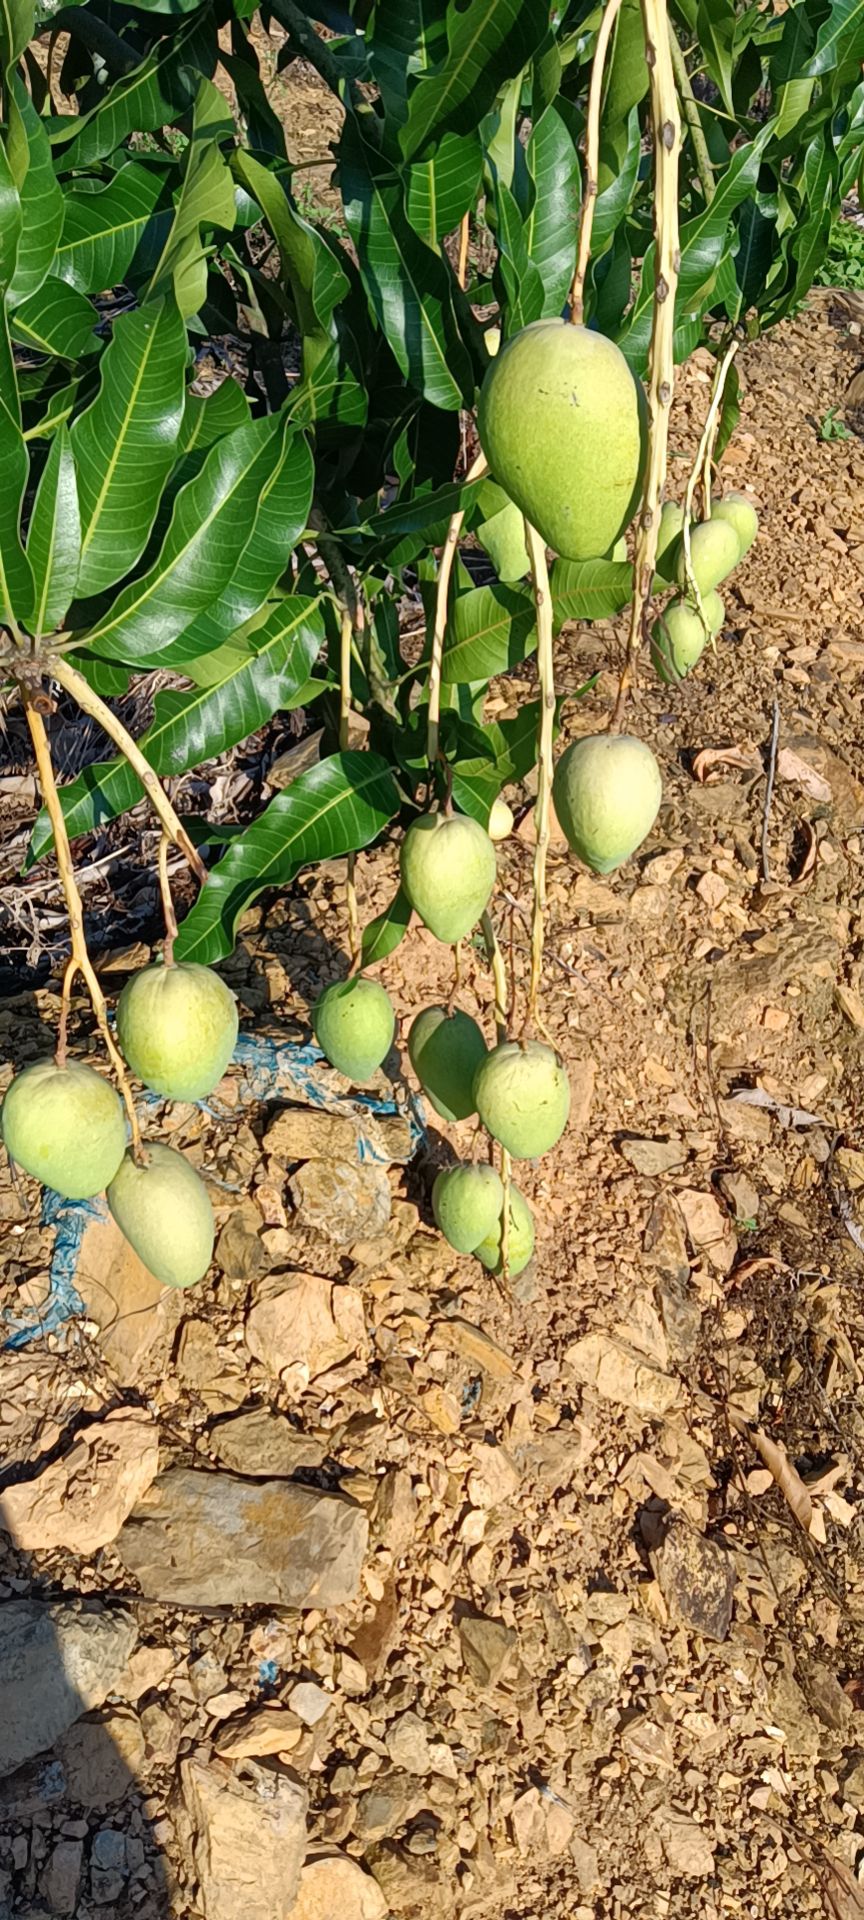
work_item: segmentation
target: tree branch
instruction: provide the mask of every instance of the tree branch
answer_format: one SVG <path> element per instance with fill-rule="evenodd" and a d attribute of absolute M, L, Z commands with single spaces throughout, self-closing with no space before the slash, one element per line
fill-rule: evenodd
<path fill-rule="evenodd" d="M 696 166 L 707 203 L 712 200 L 715 192 L 715 184 L 709 151 L 696 100 L 687 70 L 684 55 L 671 20 L 669 24 L 669 39 L 674 73 L 681 99 L 682 113 L 692 141 Z"/>

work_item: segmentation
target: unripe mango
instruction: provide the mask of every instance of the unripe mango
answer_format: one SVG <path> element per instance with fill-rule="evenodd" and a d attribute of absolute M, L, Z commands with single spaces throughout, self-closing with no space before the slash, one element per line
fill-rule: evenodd
<path fill-rule="evenodd" d="M 537 1158 L 556 1144 L 566 1125 L 570 1104 L 570 1087 L 564 1068 L 552 1048 L 537 1042 L 503 1042 L 490 1051 L 476 1072 L 474 1089 L 477 1111 L 487 1130 L 516 1158 Z"/>
<path fill-rule="evenodd" d="M 718 501 L 712 503 L 712 519 L 726 522 L 731 526 L 737 537 L 742 559 L 754 543 L 758 530 L 758 515 L 755 507 L 746 495 L 734 490 L 726 494 Z"/>
<path fill-rule="evenodd" d="M 681 535 L 684 522 L 684 509 L 680 504 L 671 501 L 665 503 L 661 509 L 655 568 L 663 579 L 674 580 L 680 552 Z"/>
<path fill-rule="evenodd" d="M 535 1241 L 534 1219 L 531 1210 L 517 1186 L 511 1184 L 509 1204 L 508 1273 L 514 1277 L 523 1271 L 533 1254 Z M 503 1271 L 502 1243 L 503 1237 L 500 1211 L 492 1230 L 473 1250 L 476 1256 L 487 1269 L 499 1274 Z"/>
<path fill-rule="evenodd" d="M 481 445 L 495 478 L 549 546 L 565 557 L 580 560 L 608 554 L 633 517 L 637 506 L 645 455 L 645 397 L 619 348 L 603 334 L 553 318 L 534 322 L 507 341 L 486 371 L 478 405 L 478 427 Z"/>
<path fill-rule="evenodd" d="M 707 631 L 697 609 L 682 599 L 672 600 L 652 626 L 651 659 L 659 678 L 667 684 L 678 684 L 699 660 L 709 639 L 718 633 L 724 620 L 723 602 L 715 590 L 703 597 L 702 605 L 707 625 Z"/>
<path fill-rule="evenodd" d="M 496 844 L 509 837 L 513 830 L 514 824 L 514 815 L 508 803 L 499 795 L 493 803 L 490 813 L 488 831 L 490 839 Z"/>
<path fill-rule="evenodd" d="M 366 1083 L 380 1067 L 392 1045 L 395 1029 L 395 1013 L 388 995 L 380 984 L 361 975 L 329 986 L 320 996 L 312 1011 L 312 1024 L 318 1043 L 331 1065 L 357 1085 Z"/>
<path fill-rule="evenodd" d="M 693 576 L 702 596 L 717 588 L 738 563 L 740 556 L 738 537 L 733 527 L 723 519 L 713 518 L 692 527 L 690 538 L 690 554 Z M 676 575 L 679 586 L 686 591 L 687 587 L 686 558 L 682 539 L 676 567 Z"/>
<path fill-rule="evenodd" d="M 187 1289 L 203 1278 L 211 1261 L 214 1238 L 214 1217 L 207 1189 L 196 1170 L 181 1153 L 159 1143 L 145 1145 L 146 1164 L 139 1166 L 129 1151 L 107 1189 L 108 1206 L 120 1229 L 149 1272 L 164 1285 Z"/>
<path fill-rule="evenodd" d="M 235 996 L 213 970 L 201 964 L 185 962 L 150 966 L 135 973 L 122 990 L 117 1005 L 117 1036 L 129 1066 L 145 1086 L 164 1097 L 179 1100 L 201 1100 L 213 1091 L 233 1056 L 239 1030 Z"/>
<path fill-rule="evenodd" d="M 556 815 L 572 851 L 596 873 L 610 873 L 632 854 L 651 830 L 662 799 L 662 782 L 655 757 L 647 746 L 631 736 L 605 734 L 585 737 L 569 745 L 556 764 L 553 782 L 553 799 Z"/>
<path fill-rule="evenodd" d="M 470 1253 L 494 1231 L 496 1220 L 503 1208 L 503 1185 L 497 1172 L 489 1165 L 466 1164 L 444 1169 L 437 1175 L 432 1192 L 432 1208 L 436 1223 L 450 1245 L 460 1253 Z"/>
<path fill-rule="evenodd" d="M 61 1067 L 50 1057 L 28 1066 L 12 1080 L 0 1111 L 0 1131 L 10 1159 L 51 1189 L 68 1199 L 87 1199 L 104 1189 L 116 1173 L 126 1148 L 126 1124 L 122 1105 L 114 1086 L 89 1067 L 73 1060 Z"/>
<path fill-rule="evenodd" d="M 476 1111 L 473 1093 L 473 1083 L 477 1068 L 487 1051 L 483 1035 L 478 1025 L 470 1016 L 458 1009 L 449 1014 L 442 1006 L 432 1006 L 421 1011 L 413 1021 L 408 1037 L 408 1051 L 412 1066 L 432 1106 L 441 1117 L 451 1122 L 467 1118 Z"/>
<path fill-rule="evenodd" d="M 524 516 L 514 502 L 507 500 L 503 507 L 477 527 L 476 536 L 480 544 L 491 560 L 499 579 L 505 583 L 515 582 L 525 577 L 530 567 L 524 532 Z"/>
<path fill-rule="evenodd" d="M 469 816 L 436 813 L 421 816 L 410 825 L 402 844 L 400 859 L 402 884 L 409 901 L 428 929 L 442 942 L 454 944 L 472 929 L 488 904 L 497 873 L 495 850 L 485 830 Z"/>

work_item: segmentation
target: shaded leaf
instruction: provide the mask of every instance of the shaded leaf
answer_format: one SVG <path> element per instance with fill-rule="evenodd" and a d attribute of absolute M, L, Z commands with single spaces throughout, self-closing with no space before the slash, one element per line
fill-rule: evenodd
<path fill-rule="evenodd" d="M 21 505 L 29 471 L 27 451 L 22 434 L 19 396 L 5 308 L 0 301 L 0 470 L 3 474 L 0 489 L 0 619 L 7 620 L 16 616 L 25 621 L 33 602 L 33 584 L 31 570 L 21 545 L 20 534 Z"/>
<path fill-rule="evenodd" d="M 54 121 L 50 136 L 53 146 L 62 148 L 63 168 L 90 166 L 117 150 L 131 133 L 149 132 L 170 124 L 186 110 L 197 92 L 200 73 L 211 74 L 215 63 L 215 40 L 208 25 L 196 16 L 174 36 L 161 40 L 144 60 L 107 90 L 103 100 L 87 112 Z"/>
<path fill-rule="evenodd" d="M 9 122 L 7 149 L 11 170 L 20 196 L 21 226 L 15 269 L 8 296 L 11 305 L 16 305 L 39 289 L 51 269 L 63 221 L 63 195 L 54 173 L 50 144 L 44 125 L 19 77 L 14 75 L 11 82 L 8 104 Z"/>
<path fill-rule="evenodd" d="M 472 726 L 449 716 L 444 720 L 444 737 L 453 780 L 453 798 L 460 809 L 478 820 L 484 828 L 488 826 L 491 809 L 503 786 L 522 780 L 536 763 L 540 702 L 528 702 L 511 719 Z"/>
<path fill-rule="evenodd" d="M 864 52 L 864 0 L 833 0 L 828 17 L 821 24 L 817 37 L 815 52 L 806 69 L 808 75 L 817 76 L 828 72 L 840 64 L 854 47 L 860 49 L 859 58 Z"/>
<path fill-rule="evenodd" d="M 631 602 L 633 591 L 633 569 L 630 563 L 599 559 L 580 562 L 558 558 L 554 563 L 551 575 L 551 587 L 556 628 L 571 620 L 593 620 L 611 618 Z"/>
<path fill-rule="evenodd" d="M 405 159 L 413 158 L 435 132 L 473 132 L 505 81 L 520 73 L 545 37 L 548 27 L 548 7 L 543 0 L 464 0 L 460 6 L 451 1 L 446 10 L 447 55 L 438 72 L 420 80 L 410 96 L 407 120 L 400 137 Z"/>
<path fill-rule="evenodd" d="M 223 97 L 209 80 L 201 79 L 196 96 L 191 137 L 185 154 L 182 177 L 173 217 L 162 251 L 150 278 L 145 297 L 154 300 L 172 289 L 181 315 L 186 320 L 199 311 L 206 299 L 207 263 L 201 228 L 217 227 L 229 232 L 235 224 L 236 210 L 232 175 L 218 143 L 220 137 L 234 134 Z"/>
<path fill-rule="evenodd" d="M 237 381 L 230 376 L 205 396 L 186 391 L 184 415 L 177 446 L 178 453 L 184 455 L 196 450 L 202 453 L 219 438 L 250 421 L 250 412 L 248 399 Z"/>
<path fill-rule="evenodd" d="M 401 886 L 387 907 L 363 927 L 361 945 L 361 964 L 364 969 L 387 958 L 398 947 L 407 931 L 412 917 L 412 908 Z"/>
<path fill-rule="evenodd" d="M 442 679 L 445 684 L 485 681 L 522 661 L 536 647 L 536 621 L 533 600 L 529 594 L 499 583 L 470 590 L 458 596 L 453 604 L 442 661 Z"/>
<path fill-rule="evenodd" d="M 716 84 L 728 113 L 734 116 L 735 108 L 732 95 L 733 46 L 737 23 L 735 9 L 728 4 L 728 0 L 699 0 L 697 11 L 696 34 L 709 74 Z"/>
<path fill-rule="evenodd" d="M 34 601 L 29 623 L 30 631 L 37 637 L 50 633 L 60 624 L 72 600 L 80 557 L 81 533 L 75 467 L 68 429 L 62 425 L 53 439 L 35 498 L 28 534 L 27 553 L 34 579 Z"/>
<path fill-rule="evenodd" d="M 0 290 L 5 291 L 11 282 L 15 269 L 22 223 L 22 215 L 19 195 L 9 165 L 4 146 L 0 139 Z"/>
<path fill-rule="evenodd" d="M 164 176 L 132 162 L 122 167 L 107 184 L 94 191 L 66 190 L 62 233 L 52 268 L 53 274 L 84 293 L 95 293 L 121 283 L 164 188 Z"/>
<path fill-rule="evenodd" d="M 432 245 L 456 229 L 465 213 L 475 206 L 483 168 L 483 149 L 478 133 L 459 135 L 448 133 L 440 141 L 433 156 L 412 165 L 406 173 L 406 209 L 411 225 L 422 238 Z"/>
<path fill-rule="evenodd" d="M 11 317 L 12 334 L 15 340 L 28 347 L 58 358 L 75 361 L 87 353 L 96 350 L 98 343 L 94 334 L 96 315 L 86 298 L 64 282 L 49 277 L 36 291 L 16 307 Z"/>
<path fill-rule="evenodd" d="M 529 257 L 539 272 L 542 284 L 541 318 L 559 315 L 566 300 L 575 264 L 581 177 L 576 149 L 564 118 L 555 105 L 549 105 L 533 127 L 526 149 L 526 163 L 534 185 L 534 203 L 526 222 L 525 238 Z"/>

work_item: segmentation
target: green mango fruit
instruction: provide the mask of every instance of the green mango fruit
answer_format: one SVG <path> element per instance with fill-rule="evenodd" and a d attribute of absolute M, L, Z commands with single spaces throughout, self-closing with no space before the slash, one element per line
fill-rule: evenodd
<path fill-rule="evenodd" d="M 488 1132 L 515 1158 L 535 1158 L 552 1149 L 565 1129 L 570 1107 L 570 1086 L 564 1068 L 551 1048 L 540 1043 L 503 1042 L 490 1051 L 480 1065 L 475 1076 L 474 1093 L 478 1114 Z"/>
<path fill-rule="evenodd" d="M 103 1190 L 116 1172 L 126 1148 L 126 1121 L 121 1101 L 112 1084 L 88 1066 L 74 1060 L 60 1068 L 52 1056 L 29 1065 L 11 1081 L 0 1110 L 0 1134 L 12 1161 L 66 1199 L 86 1199 Z"/>
<path fill-rule="evenodd" d="M 402 843 L 400 858 L 402 884 L 407 897 L 426 927 L 441 941 L 453 945 L 473 928 L 489 902 L 497 872 L 495 851 L 489 836 L 479 824 L 468 816 L 436 814 L 422 815 L 411 824 Z"/>
<path fill-rule="evenodd" d="M 531 1210 L 517 1186 L 511 1184 L 509 1202 L 508 1273 L 515 1278 L 524 1270 L 533 1255 L 535 1240 L 534 1220 Z M 499 1213 L 492 1230 L 472 1251 L 485 1268 L 499 1274 L 503 1272 L 502 1243 L 502 1221 Z"/>
<path fill-rule="evenodd" d="M 604 734 L 585 737 L 572 743 L 557 761 L 553 781 L 553 801 L 556 815 L 572 851 L 596 873 L 609 873 L 622 864 L 642 843 L 655 821 L 662 797 L 662 781 L 656 759 L 649 748 L 633 736 Z"/>
<path fill-rule="evenodd" d="M 514 814 L 508 803 L 499 795 L 493 803 L 490 813 L 488 828 L 489 838 L 496 844 L 508 838 L 513 831 L 514 823 Z"/>
<path fill-rule="evenodd" d="M 458 1009 L 449 1014 L 442 1006 L 432 1006 L 421 1011 L 413 1021 L 408 1037 L 408 1053 L 413 1068 L 433 1108 L 444 1119 L 452 1122 L 467 1118 L 476 1111 L 473 1093 L 473 1083 L 476 1070 L 487 1050 L 483 1035 L 478 1025 L 470 1016 Z"/>
<path fill-rule="evenodd" d="M 496 1220 L 503 1208 L 503 1185 L 497 1172 L 489 1165 L 466 1164 L 444 1169 L 437 1175 L 432 1192 L 432 1207 L 436 1224 L 452 1248 L 461 1253 L 470 1253 L 494 1231 Z"/>
<path fill-rule="evenodd" d="M 392 1045 L 395 1031 L 395 1013 L 388 995 L 381 985 L 360 975 L 345 981 L 336 982 L 324 990 L 312 1010 L 312 1022 L 316 1040 L 331 1065 L 357 1085 L 362 1085 L 372 1078 L 386 1057 Z"/>
<path fill-rule="evenodd" d="M 748 497 L 738 491 L 730 491 L 718 501 L 712 502 L 712 520 L 724 521 L 731 526 L 738 540 L 741 559 L 749 551 L 757 536 L 759 523 L 756 509 Z"/>
<path fill-rule="evenodd" d="M 693 525 L 690 537 L 690 554 L 693 576 L 702 596 L 717 588 L 740 561 L 740 549 L 737 534 L 727 520 L 714 519 Z M 688 585 L 683 538 L 676 562 L 676 575 L 679 586 L 686 591 Z"/>
<path fill-rule="evenodd" d="M 238 1033 L 238 1014 L 234 995 L 215 971 L 196 962 L 149 966 L 134 974 L 123 989 L 117 1004 L 117 1034 L 123 1054 L 135 1075 L 151 1090 L 169 1099 L 201 1100 L 211 1093 L 222 1077 L 233 1055 Z"/>
<path fill-rule="evenodd" d="M 164 1145 L 146 1143 L 144 1149 L 146 1164 L 139 1167 L 129 1151 L 106 1190 L 109 1208 L 120 1229 L 149 1272 L 162 1284 L 177 1288 L 188 1288 L 204 1278 L 212 1258 L 215 1224 L 207 1188 L 196 1170 L 182 1154 Z"/>
<path fill-rule="evenodd" d="M 513 501 L 508 501 L 503 508 L 477 527 L 476 536 L 481 546 L 490 558 L 501 581 L 507 583 L 521 580 L 531 569 L 525 541 L 523 514 Z"/>
<path fill-rule="evenodd" d="M 655 570 L 663 579 L 674 580 L 681 546 L 681 534 L 684 522 L 684 509 L 680 504 L 671 501 L 665 503 L 661 509 L 655 565 Z"/>
<path fill-rule="evenodd" d="M 708 627 L 707 633 L 698 610 L 683 599 L 673 599 L 654 623 L 651 635 L 651 659 L 659 678 L 667 684 L 677 684 L 696 665 L 708 643 L 721 629 L 724 618 L 724 605 L 719 595 L 713 590 L 703 598 L 702 605 Z"/>
<path fill-rule="evenodd" d="M 548 544 L 565 557 L 578 560 L 607 555 L 633 518 L 638 502 L 645 457 L 646 409 L 644 394 L 618 347 L 603 335 L 555 318 L 533 322 L 506 343 L 487 369 L 479 399 L 478 428 L 482 449 L 499 484 Z"/>

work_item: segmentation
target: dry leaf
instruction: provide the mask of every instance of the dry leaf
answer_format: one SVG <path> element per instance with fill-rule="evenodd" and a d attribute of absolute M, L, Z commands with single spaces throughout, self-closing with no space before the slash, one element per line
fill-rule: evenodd
<path fill-rule="evenodd" d="M 832 798 L 832 790 L 826 779 L 820 774 L 804 759 L 789 748 L 782 748 L 777 756 L 776 771 L 778 779 L 797 786 L 813 800 L 822 803 L 830 803 Z"/>
<path fill-rule="evenodd" d="M 734 747 L 721 748 L 704 748 L 695 755 L 691 768 L 692 775 L 701 784 L 707 784 L 722 777 L 721 769 L 729 767 L 740 769 L 754 776 L 761 772 L 761 762 L 755 748 L 745 749 Z"/>
<path fill-rule="evenodd" d="M 788 1505 L 805 1532 L 813 1533 L 814 1507 L 808 1491 L 784 1449 L 772 1440 L 760 1429 L 751 1427 L 747 1422 L 730 1410 L 729 1414 L 730 1422 L 737 1431 L 750 1439 L 771 1474 Z"/>
<path fill-rule="evenodd" d="M 821 1117 L 803 1109 L 787 1105 L 777 1100 L 762 1087 L 737 1090 L 728 1097 L 731 1102 L 763 1108 L 775 1115 L 779 1123 L 784 1129 L 818 1126 L 822 1124 Z"/>
<path fill-rule="evenodd" d="M 825 1900 L 826 1912 L 830 1920 L 864 1920 L 864 1891 L 848 1867 L 842 1861 L 823 1853 L 815 1866 Z"/>

